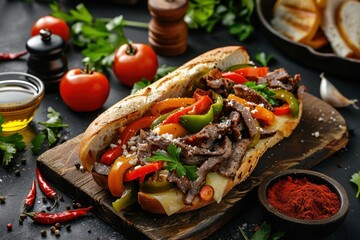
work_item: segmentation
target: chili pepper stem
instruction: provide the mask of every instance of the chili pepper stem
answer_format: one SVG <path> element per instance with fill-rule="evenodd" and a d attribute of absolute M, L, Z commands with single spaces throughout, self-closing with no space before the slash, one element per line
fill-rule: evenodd
<path fill-rule="evenodd" d="M 53 197 L 54 203 L 51 207 L 47 207 L 47 210 L 50 211 L 54 209 L 56 205 L 57 207 L 58 203 L 58 197 L 56 196 Z"/>

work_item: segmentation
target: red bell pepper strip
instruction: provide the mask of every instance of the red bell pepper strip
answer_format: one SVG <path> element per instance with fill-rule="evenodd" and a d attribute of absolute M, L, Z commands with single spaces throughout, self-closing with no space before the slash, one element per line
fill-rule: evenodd
<path fill-rule="evenodd" d="M 170 110 L 181 107 L 185 107 L 193 104 L 197 101 L 196 100 L 195 98 L 169 98 L 164 100 L 163 100 L 154 104 L 150 109 L 150 111 L 151 115 L 158 116 L 162 114 L 163 114 L 164 110 Z"/>
<path fill-rule="evenodd" d="M 156 162 L 153 162 L 146 165 L 144 165 L 138 168 L 135 168 L 124 175 L 123 180 L 124 181 L 132 181 L 139 178 L 141 184 L 143 182 L 146 175 L 150 173 L 154 172 L 162 168 L 162 162 L 160 161 Z"/>
<path fill-rule="evenodd" d="M 240 74 L 245 77 L 263 77 L 267 75 L 269 68 L 267 67 L 245 67 L 247 68 L 243 68 L 235 70 L 234 71 L 234 72 Z"/>
<path fill-rule="evenodd" d="M 122 146 L 128 142 L 130 138 L 137 134 L 137 132 L 141 129 L 149 127 L 156 118 L 155 116 L 145 116 L 135 121 L 134 121 L 127 126 L 121 134 L 120 139 L 120 144 L 119 144 L 114 148 L 112 148 L 106 151 L 102 156 L 100 160 L 100 162 L 105 164 L 110 165 L 114 162 L 116 158 L 120 156 L 123 152 L 123 150 Z"/>
<path fill-rule="evenodd" d="M 223 72 L 222 75 L 223 78 L 227 78 L 237 83 L 242 84 L 243 84 L 248 81 L 243 75 L 233 72 Z"/>
<path fill-rule="evenodd" d="M 203 96 L 199 96 L 199 98 L 193 105 L 183 108 L 178 111 L 174 113 L 169 115 L 161 124 L 177 123 L 180 121 L 180 117 L 183 115 L 188 114 L 200 114 L 206 111 L 208 111 L 212 103 L 212 99 L 209 96 L 205 95 Z"/>
<path fill-rule="evenodd" d="M 289 113 L 290 113 L 290 108 L 288 103 L 284 103 L 283 105 L 276 107 L 274 107 L 274 111 L 273 111 L 275 115 L 285 115 Z"/>

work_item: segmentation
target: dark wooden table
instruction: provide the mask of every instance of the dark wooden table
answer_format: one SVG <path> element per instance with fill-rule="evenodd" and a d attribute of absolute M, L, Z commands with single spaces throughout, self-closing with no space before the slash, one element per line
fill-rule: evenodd
<path fill-rule="evenodd" d="M 46 239 L 56 239 L 55 234 L 50 234 L 49 227 L 34 224 L 29 218 L 21 226 L 17 218 L 22 210 L 23 201 L 29 190 L 31 183 L 35 176 L 36 157 L 28 150 L 19 154 L 7 168 L 0 167 L 0 195 L 7 195 L 6 204 L 0 204 L 0 239 L 42 239 L 39 232 L 44 228 L 48 232 Z M 270 44 L 263 33 L 263 29 L 259 26 L 255 15 L 256 32 L 250 39 L 243 43 L 230 36 L 225 29 L 218 28 L 211 34 L 201 31 L 189 31 L 188 48 L 183 55 L 176 57 L 159 57 L 160 64 L 179 66 L 194 57 L 208 50 L 218 47 L 229 45 L 244 45 L 251 56 L 260 51 L 273 55 L 275 60 L 270 64 L 270 68 L 284 67 L 292 74 L 301 73 L 303 82 L 308 88 L 308 92 L 319 97 L 320 70 L 306 67 L 298 63 L 295 59 L 291 59 Z M 352 174 L 360 170 L 360 111 L 350 107 L 339 110 L 347 122 L 350 134 L 348 146 L 312 169 L 327 174 L 344 186 L 348 193 L 350 202 L 350 208 L 345 222 L 332 234 L 322 240 L 347 239 L 357 239 L 360 234 L 359 222 L 360 218 L 360 199 L 355 198 L 357 188 L 349 181 Z M 16 52 L 24 49 L 32 24 L 41 16 L 50 14 L 49 1 L 44 0 L 28 3 L 24 0 L 1 0 L 0 5 L 0 52 Z M 62 115 L 64 122 L 69 123 L 70 127 L 65 132 L 65 136 L 69 139 L 79 135 L 96 116 L 113 104 L 130 93 L 130 89 L 119 84 L 114 76 L 110 71 L 109 76 L 111 87 L 110 97 L 101 110 L 88 113 L 78 113 L 71 110 L 64 104 L 57 92 L 47 92 L 38 112 L 33 122 L 45 121 L 47 108 L 51 106 Z M 126 239 L 122 234 L 117 232 L 91 214 L 84 218 L 71 222 L 71 232 L 61 228 L 61 238 L 70 239 Z M 121 14 L 127 19 L 146 22 L 150 20 L 150 15 L 147 10 L 145 1 L 141 1 L 135 6 L 120 5 L 104 1 L 83 1 L 92 14 L 96 17 L 114 17 Z M 211 235 L 208 239 L 243 239 L 238 227 L 246 225 L 251 228 L 262 223 L 264 219 L 260 212 L 256 199 L 256 194 L 251 194 L 253 199 L 246 210 L 227 223 L 218 231 Z M 327 78 L 345 95 L 351 98 L 360 98 L 360 76 L 349 78 L 327 74 Z M 9 62 L 0 62 L 0 72 L 15 71 L 26 72 L 26 56 L 18 60 Z M 143 29 L 131 28 L 125 28 L 125 35 L 135 42 L 147 42 L 147 31 Z M 70 46 L 66 53 L 69 61 L 69 68 L 82 67 L 80 51 Z M 71 205 L 73 200 L 59 190 L 65 201 L 60 204 L 59 210 L 65 210 L 65 205 Z M 32 123 L 24 133 L 26 139 L 30 139 L 37 124 Z M 42 210 L 44 206 L 41 199 L 42 195 L 38 189 L 38 198 L 34 210 Z M 75 6 L 79 1 L 60 1 L 67 9 Z M 10 233 L 6 229 L 6 223 L 13 223 L 13 229 Z M 20 170 L 21 176 L 15 176 L 15 170 Z M 25 165 L 21 164 L 23 157 L 27 160 Z M 52 183 L 55 188 L 57 183 Z"/>

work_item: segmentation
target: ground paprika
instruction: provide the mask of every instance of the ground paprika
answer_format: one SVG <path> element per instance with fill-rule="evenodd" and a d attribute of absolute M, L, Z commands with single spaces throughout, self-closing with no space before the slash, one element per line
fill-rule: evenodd
<path fill-rule="evenodd" d="M 338 212 L 340 205 L 339 197 L 329 189 L 326 185 L 320 184 L 318 185 L 309 181 L 306 177 L 298 178 L 293 178 L 290 176 L 280 180 L 270 187 L 267 192 L 267 199 L 272 206 L 282 213 L 294 218 L 300 219 L 317 220 L 328 218 Z"/>

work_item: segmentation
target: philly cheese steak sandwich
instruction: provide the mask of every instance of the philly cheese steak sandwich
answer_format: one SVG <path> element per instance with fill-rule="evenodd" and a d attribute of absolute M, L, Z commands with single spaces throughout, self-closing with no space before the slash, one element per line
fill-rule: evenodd
<path fill-rule="evenodd" d="M 302 94 L 305 88 L 300 85 L 300 75 L 290 76 L 284 68 L 271 71 L 266 67 L 255 67 L 250 61 L 246 50 L 240 46 L 230 46 L 212 50 L 197 57 L 145 88 L 123 99 L 108 109 L 94 120 L 84 133 L 79 152 L 82 163 L 86 170 L 92 173 L 96 182 L 105 189 L 109 190 L 113 196 L 120 198 L 112 204 L 116 210 L 120 210 L 133 202 L 134 197 L 142 208 L 150 212 L 169 215 L 194 210 L 214 202 L 219 202 L 233 187 L 246 179 L 254 169 L 259 159 L 267 149 L 273 146 L 284 138 L 289 136 L 299 123 L 302 113 Z"/>

